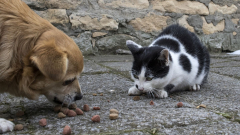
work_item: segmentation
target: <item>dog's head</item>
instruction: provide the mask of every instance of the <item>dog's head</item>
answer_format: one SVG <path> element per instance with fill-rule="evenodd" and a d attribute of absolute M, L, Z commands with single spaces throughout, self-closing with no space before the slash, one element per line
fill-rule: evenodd
<path fill-rule="evenodd" d="M 31 99 L 37 98 L 41 94 L 45 95 L 50 101 L 60 104 L 65 103 L 69 104 L 74 101 L 82 99 L 82 94 L 78 79 L 83 69 L 83 58 L 82 54 L 80 50 L 73 40 L 66 35 L 62 32 L 56 29 L 45 32 L 40 38 L 39 38 L 35 46 L 31 51 L 29 55 L 25 61 L 24 60 L 25 66 L 23 72 L 22 86 L 25 91 L 28 95 L 27 97 Z"/>

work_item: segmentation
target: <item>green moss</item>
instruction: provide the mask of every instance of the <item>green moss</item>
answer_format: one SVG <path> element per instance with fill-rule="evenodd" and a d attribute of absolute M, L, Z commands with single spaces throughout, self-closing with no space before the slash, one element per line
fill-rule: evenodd
<path fill-rule="evenodd" d="M 228 119 L 231 119 L 232 117 L 230 114 L 226 113 L 215 113 L 222 116 Z"/>

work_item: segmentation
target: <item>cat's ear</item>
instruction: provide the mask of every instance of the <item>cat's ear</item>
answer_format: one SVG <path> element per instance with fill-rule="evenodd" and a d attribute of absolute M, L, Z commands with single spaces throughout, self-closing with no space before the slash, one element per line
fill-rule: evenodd
<path fill-rule="evenodd" d="M 142 49 L 142 46 L 138 44 L 133 41 L 129 40 L 127 40 L 126 43 L 127 46 L 132 53 L 133 54 L 139 51 L 140 49 L 141 47 Z"/>
<path fill-rule="evenodd" d="M 163 49 L 160 53 L 160 55 L 158 59 L 161 61 L 164 61 L 165 66 L 169 66 L 169 53 L 168 49 Z"/>

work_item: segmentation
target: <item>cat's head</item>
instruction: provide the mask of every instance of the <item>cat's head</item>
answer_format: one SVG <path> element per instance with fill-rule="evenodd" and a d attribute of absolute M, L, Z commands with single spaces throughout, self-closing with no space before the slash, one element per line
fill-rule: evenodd
<path fill-rule="evenodd" d="M 135 87 L 139 90 L 143 92 L 147 92 L 157 90 L 158 88 L 162 88 L 167 85 L 169 78 L 169 72 L 172 61 L 171 56 L 168 49 L 163 48 L 159 46 L 142 47 L 142 46 L 130 40 L 129 39 L 126 43 L 127 47 L 128 47 L 132 54 L 134 59 L 132 69 L 131 75 L 133 80 L 135 81 Z"/>

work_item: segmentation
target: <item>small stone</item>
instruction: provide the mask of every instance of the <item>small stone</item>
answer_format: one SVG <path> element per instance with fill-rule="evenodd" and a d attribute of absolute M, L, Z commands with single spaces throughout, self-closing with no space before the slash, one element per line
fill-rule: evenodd
<path fill-rule="evenodd" d="M 114 109 L 110 109 L 110 114 L 119 114 L 118 110 Z"/>
<path fill-rule="evenodd" d="M 87 112 L 91 109 L 89 107 L 86 103 L 83 107 L 83 110 Z"/>
<path fill-rule="evenodd" d="M 234 31 L 233 34 L 234 36 L 237 35 L 237 32 Z"/>
<path fill-rule="evenodd" d="M 81 109 L 77 108 L 76 107 L 76 111 L 75 109 L 77 115 L 83 115 L 83 111 Z"/>
<path fill-rule="evenodd" d="M 62 107 L 61 105 L 56 105 L 54 108 L 54 112 L 59 112 Z"/>
<path fill-rule="evenodd" d="M 93 107 L 93 110 L 100 110 L 100 107 Z"/>
<path fill-rule="evenodd" d="M 75 117 L 77 115 L 75 111 L 71 110 L 69 110 L 67 114 L 69 117 Z"/>
<path fill-rule="evenodd" d="M 14 130 L 17 131 L 23 130 L 23 128 L 24 128 L 22 124 L 17 124 L 16 126 L 15 124 Z"/>
<path fill-rule="evenodd" d="M 109 102 L 110 102 L 110 100 L 106 100 Z"/>
<path fill-rule="evenodd" d="M 178 109 L 179 108 L 183 106 L 183 104 L 184 103 L 180 102 L 178 103 L 177 104 Z"/>
<path fill-rule="evenodd" d="M 114 120 L 118 118 L 118 114 L 114 113 L 113 113 L 109 115 L 109 119 Z"/>
<path fill-rule="evenodd" d="M 71 104 L 69 107 L 69 109 L 76 109 L 77 107 L 77 105 L 75 104 Z"/>
<path fill-rule="evenodd" d="M 100 96 L 103 96 L 103 93 L 101 93 Z"/>
<path fill-rule="evenodd" d="M 139 96 L 135 96 L 134 95 L 133 100 L 136 101 L 140 100 L 140 97 Z"/>
<path fill-rule="evenodd" d="M 94 96 L 97 96 L 97 94 L 95 93 L 91 94 Z"/>
<path fill-rule="evenodd" d="M 61 112 L 66 115 L 67 115 L 67 114 L 69 110 L 67 107 L 63 107 L 60 109 L 60 113 Z"/>
<path fill-rule="evenodd" d="M 151 99 L 150 104 L 150 105 L 154 105 L 154 103 Z"/>
<path fill-rule="evenodd" d="M 15 114 L 17 117 L 20 117 L 24 115 L 24 111 L 20 111 Z"/>
<path fill-rule="evenodd" d="M 39 123 L 40 126 L 46 126 L 47 124 L 47 120 L 44 118 L 40 120 Z"/>
<path fill-rule="evenodd" d="M 66 125 L 63 130 L 63 135 L 71 135 L 71 128 L 67 125 Z"/>
<path fill-rule="evenodd" d="M 58 113 L 58 118 L 65 118 L 67 116 L 61 112 Z"/>
<path fill-rule="evenodd" d="M 95 115 L 90 119 L 94 122 L 100 122 L 100 116 L 99 115 Z"/>

